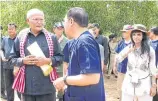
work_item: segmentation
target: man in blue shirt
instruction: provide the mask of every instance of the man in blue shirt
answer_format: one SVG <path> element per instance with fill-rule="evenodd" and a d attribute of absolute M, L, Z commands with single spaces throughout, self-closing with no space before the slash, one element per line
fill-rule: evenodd
<path fill-rule="evenodd" d="M 64 101 L 105 101 L 105 97 L 104 86 L 102 71 L 101 66 L 101 62 L 98 44 L 90 33 L 87 29 L 88 23 L 88 15 L 83 8 L 75 7 L 69 10 L 65 18 L 65 24 L 64 26 L 66 35 L 70 38 L 73 38 L 74 40 L 68 54 L 69 54 L 69 59 L 65 59 L 64 61 L 68 61 L 69 63 L 68 68 L 68 72 L 67 76 L 59 78 L 55 81 L 54 82 L 55 87 L 59 90 L 63 88 L 66 84 L 67 85 L 67 89 L 65 91 Z"/>
<path fill-rule="evenodd" d="M 10 52 L 13 46 L 14 42 L 14 39 L 15 41 L 17 35 L 16 32 L 17 25 L 14 23 L 9 23 L 8 26 L 8 35 L 10 36 L 8 36 L 4 38 L 3 37 L 1 50 L 3 51 L 4 57 L 2 60 L 3 61 L 4 75 L 5 84 L 7 95 L 7 101 L 14 101 L 14 90 L 12 89 L 12 85 L 14 81 L 13 69 L 14 65 L 9 64 L 9 60 L 8 62 L 10 56 Z M 18 93 L 19 98 L 20 98 L 20 94 Z"/>
<path fill-rule="evenodd" d="M 116 60 L 115 58 L 114 63 L 114 69 L 113 67 L 114 73 L 118 75 L 117 82 L 117 88 L 120 100 L 121 101 L 121 96 L 122 92 L 121 91 L 122 85 L 124 78 L 124 76 L 127 70 L 127 61 L 128 61 L 126 57 L 122 62 L 118 64 L 118 65 L 117 67 Z M 120 41 L 116 47 L 115 51 L 117 55 L 119 53 L 123 50 L 123 49 L 131 43 L 130 36 L 131 29 L 134 28 L 130 25 L 124 25 L 123 30 L 120 31 L 122 31 L 122 35 L 123 39 L 121 40 Z"/>
<path fill-rule="evenodd" d="M 155 64 L 158 69 L 158 27 L 153 27 L 155 28 L 151 28 L 150 31 L 150 35 L 149 36 L 151 40 L 151 43 L 150 43 L 153 48 L 155 50 L 155 54 L 156 60 L 155 58 L 156 62 Z M 153 97 L 153 101 L 158 101 L 158 93 Z M 158 89 L 158 88 L 157 87 L 157 89 Z"/>
<path fill-rule="evenodd" d="M 1 98 L 6 99 L 7 99 L 6 95 L 5 94 L 5 86 L 4 75 L 4 71 L 2 57 L 3 59 L 2 55 L 3 53 L 2 51 L 0 56 L 1 58 L 1 80 L 0 78 L 1 84 Z M 2 41 L 4 37 L 2 36 L 2 32 L 3 28 L 0 24 L 0 28 L 1 42 L 1 47 L 2 45 Z"/>

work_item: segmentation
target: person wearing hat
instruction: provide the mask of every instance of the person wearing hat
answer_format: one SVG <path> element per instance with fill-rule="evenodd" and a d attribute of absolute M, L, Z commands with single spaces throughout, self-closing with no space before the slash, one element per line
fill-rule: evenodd
<path fill-rule="evenodd" d="M 94 32 L 95 36 L 95 39 L 98 43 L 104 47 L 104 65 L 103 72 L 105 72 L 108 62 L 109 54 L 108 40 L 105 36 L 101 35 L 103 34 L 99 24 L 97 23 L 93 23 L 92 25 L 94 28 L 93 29 L 95 33 Z"/>
<path fill-rule="evenodd" d="M 158 69 L 158 27 L 155 27 L 151 28 L 149 32 L 150 32 L 149 37 L 151 40 L 150 44 L 153 48 L 155 51 L 155 53 L 156 59 L 155 64 Z M 158 101 L 158 86 L 157 88 L 157 94 L 153 97 L 153 101 Z M 157 83 L 158 85 L 158 82 Z"/>
<path fill-rule="evenodd" d="M 53 31 L 57 37 L 62 53 L 63 51 L 63 50 L 65 46 L 68 41 L 68 40 L 64 35 L 64 27 L 62 22 L 56 22 L 53 27 Z M 61 77 L 63 76 L 63 64 L 61 64 L 61 65 L 57 67 L 57 72 L 60 78 Z M 58 91 L 57 98 L 60 100 L 58 101 L 63 101 L 63 91 L 61 90 L 62 91 Z"/>
<path fill-rule="evenodd" d="M 156 89 L 155 78 L 157 74 L 158 71 L 156 70 L 155 61 L 155 54 L 153 48 L 149 46 L 148 41 L 146 28 L 144 25 L 140 24 L 136 24 L 134 25 L 130 35 L 132 44 L 126 47 L 118 54 L 116 58 L 117 62 L 121 62 L 126 58 L 128 58 L 127 66 L 127 70 L 122 86 L 122 101 L 152 101 L 153 97 L 156 93 Z M 151 78 L 151 74 L 152 76 L 154 78 Z"/>
<path fill-rule="evenodd" d="M 61 50 L 62 52 L 64 48 L 66 43 L 67 43 L 68 39 L 69 38 L 65 37 L 64 32 L 64 26 L 62 22 L 58 22 L 56 23 L 55 23 L 53 27 L 53 31 L 57 38 L 60 45 Z"/>
<path fill-rule="evenodd" d="M 121 93 L 122 95 L 121 91 L 122 83 L 124 79 L 124 76 L 127 70 L 127 61 L 128 61 L 126 57 L 122 62 L 117 65 L 116 64 L 116 58 L 115 58 L 114 59 L 114 63 L 113 67 L 114 66 L 113 68 L 114 74 L 118 76 L 117 80 L 117 84 L 118 98 L 120 98 L 120 101 L 121 101 Z M 117 54 L 118 54 L 126 47 L 130 44 L 131 44 L 130 33 L 131 29 L 133 28 L 132 25 L 124 25 L 122 31 L 121 29 L 122 35 L 122 40 L 119 41 L 115 49 L 115 54 L 116 52 L 115 57 L 117 56 Z"/>

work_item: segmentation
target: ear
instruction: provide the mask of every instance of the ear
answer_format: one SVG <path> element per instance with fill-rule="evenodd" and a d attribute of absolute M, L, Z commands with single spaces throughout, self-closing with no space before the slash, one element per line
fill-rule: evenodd
<path fill-rule="evenodd" d="M 70 18 L 70 23 L 72 26 L 75 22 L 73 18 Z"/>
<path fill-rule="evenodd" d="M 29 24 L 29 19 L 26 19 L 26 23 Z"/>

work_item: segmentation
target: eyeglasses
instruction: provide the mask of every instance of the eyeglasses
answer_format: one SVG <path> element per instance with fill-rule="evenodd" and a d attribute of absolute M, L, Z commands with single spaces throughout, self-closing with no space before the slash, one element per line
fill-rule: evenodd
<path fill-rule="evenodd" d="M 31 20 L 35 21 L 36 22 L 41 21 L 39 22 L 44 22 L 44 19 L 42 19 L 32 18 Z"/>

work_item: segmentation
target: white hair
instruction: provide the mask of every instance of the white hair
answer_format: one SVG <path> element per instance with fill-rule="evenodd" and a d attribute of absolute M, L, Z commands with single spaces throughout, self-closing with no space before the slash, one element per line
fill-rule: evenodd
<path fill-rule="evenodd" d="M 39 14 L 43 16 L 44 16 L 44 15 L 43 11 L 42 11 L 38 9 L 35 8 L 30 10 L 27 12 L 27 19 L 31 17 L 32 15 Z"/>

